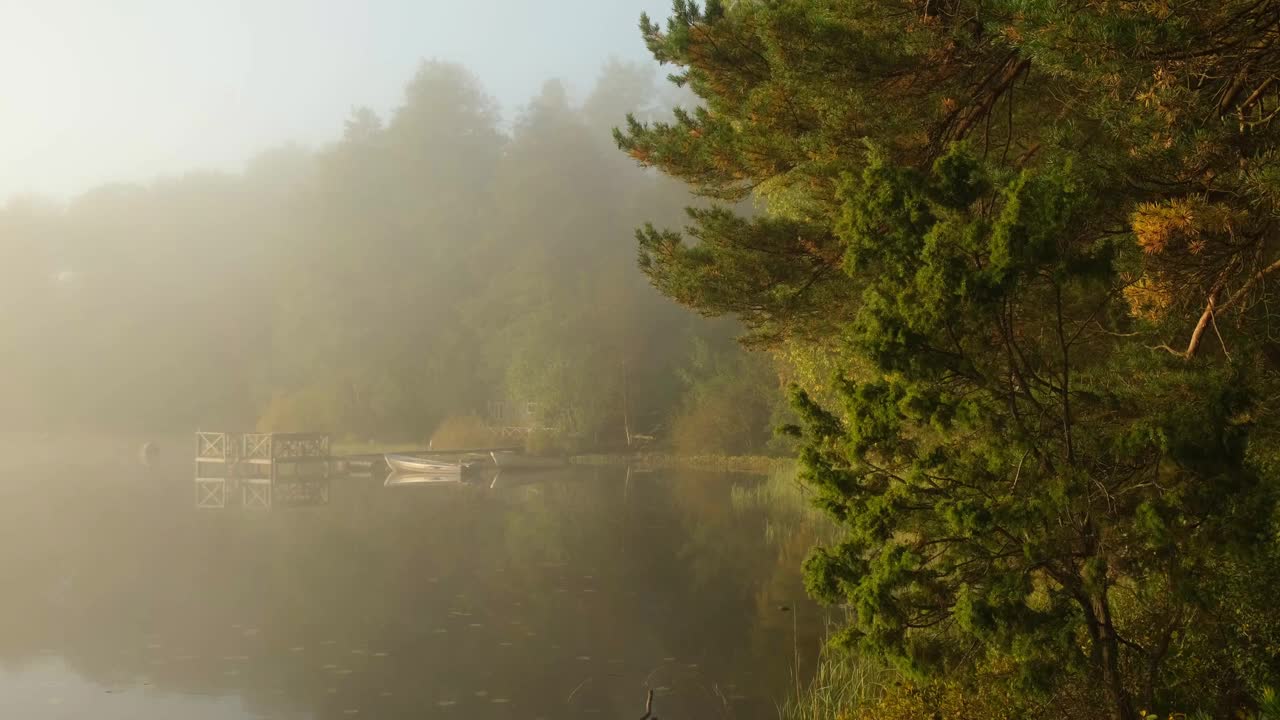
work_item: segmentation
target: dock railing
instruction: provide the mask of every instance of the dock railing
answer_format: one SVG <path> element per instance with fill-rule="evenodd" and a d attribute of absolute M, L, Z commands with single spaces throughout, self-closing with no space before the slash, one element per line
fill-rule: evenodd
<path fill-rule="evenodd" d="M 239 490 L 242 506 L 270 508 L 277 484 L 328 481 L 331 443 L 329 435 L 321 433 L 236 433 L 197 431 L 196 436 L 195 479 L 197 508 L 220 508 L 226 506 L 228 494 Z"/>

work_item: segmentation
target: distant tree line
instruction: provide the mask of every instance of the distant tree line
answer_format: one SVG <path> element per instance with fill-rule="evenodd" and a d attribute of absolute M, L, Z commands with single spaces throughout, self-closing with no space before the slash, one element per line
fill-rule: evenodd
<path fill-rule="evenodd" d="M 575 447 L 624 445 L 629 432 L 672 442 L 672 427 L 684 428 L 683 448 L 704 452 L 761 452 L 769 442 L 781 392 L 769 358 L 744 355 L 724 322 L 699 318 L 659 295 L 636 268 L 630 228 L 649 217 L 679 224 L 690 198 L 682 185 L 637 168 L 611 146 L 610 128 L 625 112 L 658 119 L 666 114 L 648 69 L 619 63 L 605 65 L 596 86 L 577 104 L 558 81 L 548 82 L 507 125 L 474 77 L 457 65 L 427 61 L 407 85 L 402 105 L 385 118 L 364 107 L 353 110 L 339 140 L 315 150 L 289 145 L 262 153 L 239 174 L 198 172 L 145 185 L 108 185 L 61 203 L 18 197 L 0 210 L 0 384 L 5 400 L 4 424 L 19 428 L 178 429 L 198 426 L 330 431 L 359 438 L 424 440 L 445 418 L 484 412 L 496 402 L 534 409 L 533 423 L 555 429 L 553 442 Z"/>

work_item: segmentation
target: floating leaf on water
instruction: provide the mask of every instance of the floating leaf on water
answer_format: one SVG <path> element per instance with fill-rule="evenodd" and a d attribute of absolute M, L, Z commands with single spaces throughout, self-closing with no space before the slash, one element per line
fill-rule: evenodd
<path fill-rule="evenodd" d="M 482 690 L 478 690 L 480 691 L 475 691 L 474 695 L 477 697 L 481 697 L 481 698 L 485 697 L 489 694 L 488 691 Z"/>
<path fill-rule="evenodd" d="M 457 704 L 457 700 L 441 700 L 436 703 L 437 706 L 442 707 L 449 707 L 453 706 Z"/>

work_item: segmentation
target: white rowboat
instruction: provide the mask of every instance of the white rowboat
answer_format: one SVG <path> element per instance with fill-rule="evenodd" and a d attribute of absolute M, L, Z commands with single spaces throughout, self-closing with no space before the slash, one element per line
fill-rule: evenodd
<path fill-rule="evenodd" d="M 469 467 L 459 462 L 454 462 L 428 459 L 410 455 L 386 454 L 384 458 L 387 464 L 394 472 L 406 474 L 436 476 L 460 476 Z"/>

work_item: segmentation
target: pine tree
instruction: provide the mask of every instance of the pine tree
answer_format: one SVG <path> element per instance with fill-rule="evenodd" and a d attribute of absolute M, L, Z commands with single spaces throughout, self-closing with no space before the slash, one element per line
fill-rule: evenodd
<path fill-rule="evenodd" d="M 665 29 L 642 17 L 641 30 L 656 60 L 678 67 L 670 79 L 696 93 L 701 103 L 667 123 L 630 122 L 615 134 L 622 150 L 722 202 L 757 196 L 770 212 L 748 219 L 722 207 L 693 211 L 685 232 L 646 227 L 639 232 L 641 266 L 661 291 L 706 313 L 742 316 L 755 342 L 800 342 L 852 351 L 859 360 L 842 369 L 838 404 L 824 407 L 798 391 L 805 477 L 846 532 L 838 544 L 817 550 L 806 565 L 812 593 L 857 610 L 845 638 L 920 675 L 990 670 L 1028 693 L 1053 693 L 1079 678 L 1097 683 L 1110 716 L 1128 720 L 1141 708 L 1179 701 L 1212 710 L 1240 695 L 1241 676 L 1226 669 L 1186 695 L 1182 653 L 1214 653 L 1226 630 L 1202 619 L 1220 613 L 1211 587 L 1221 567 L 1248 562 L 1273 535 L 1275 482 L 1263 473 L 1275 451 L 1275 346 L 1265 305 L 1269 277 L 1280 265 L 1275 229 L 1280 193 L 1276 163 L 1280 2 L 1050 3 L 911 0 L 676 3 Z M 1260 661 L 1280 670 L 1275 654 Z"/>

